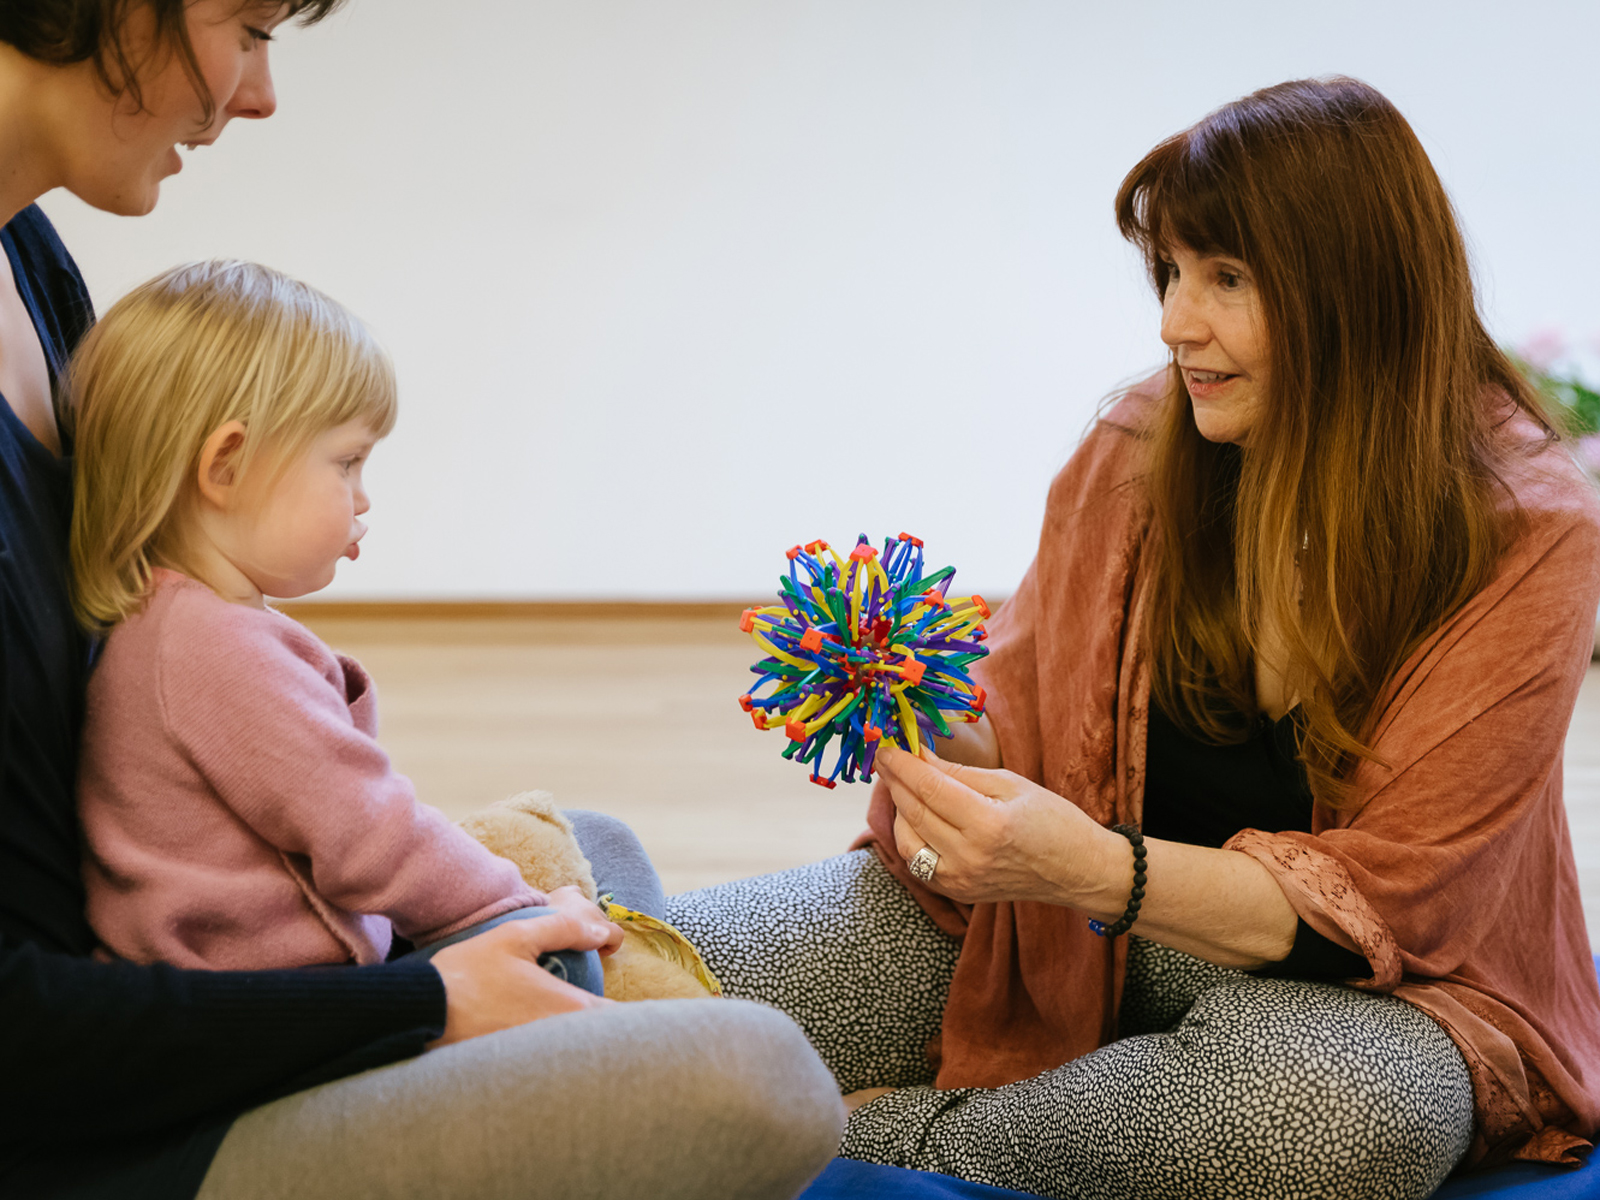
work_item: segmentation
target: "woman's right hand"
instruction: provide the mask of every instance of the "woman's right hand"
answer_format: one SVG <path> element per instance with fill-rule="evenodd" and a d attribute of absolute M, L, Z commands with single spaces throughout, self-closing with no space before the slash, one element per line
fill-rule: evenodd
<path fill-rule="evenodd" d="M 484 933 L 442 949 L 430 959 L 446 985 L 447 1017 L 444 1035 L 428 1045 L 431 1049 L 521 1025 L 541 1018 L 615 1003 L 559 979 L 538 964 L 539 954 L 561 950 L 599 950 L 604 954 L 620 945 L 623 932 L 575 889 L 561 888 L 549 894 L 556 913 L 531 919 L 508 921 Z"/>

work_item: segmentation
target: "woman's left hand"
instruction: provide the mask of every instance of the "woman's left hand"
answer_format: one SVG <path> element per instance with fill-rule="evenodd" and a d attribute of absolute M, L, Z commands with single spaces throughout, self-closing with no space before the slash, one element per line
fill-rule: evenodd
<path fill-rule="evenodd" d="M 1129 850 L 1125 839 L 1099 825 L 1075 804 L 1010 771 L 982 769 L 945 762 L 928 752 L 921 758 L 888 744 L 879 749 L 874 765 L 886 781 L 897 812 L 894 828 L 897 849 L 908 861 L 926 845 L 939 856 L 930 888 L 964 904 L 1027 900 L 1080 908 L 1094 916 L 1102 904 L 1103 881 L 1110 875 L 1125 875 Z"/>

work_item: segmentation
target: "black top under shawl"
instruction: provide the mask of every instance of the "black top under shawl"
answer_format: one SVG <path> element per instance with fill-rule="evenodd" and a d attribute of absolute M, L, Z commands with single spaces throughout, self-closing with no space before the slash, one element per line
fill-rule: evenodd
<path fill-rule="evenodd" d="M 1147 837 L 1217 848 L 1242 829 L 1251 828 L 1270 833 L 1311 830 L 1313 799 L 1303 764 L 1297 760 L 1298 708 L 1276 721 L 1263 716 L 1256 721 L 1247 740 L 1231 746 L 1202 741 L 1183 730 L 1152 700 L 1149 709 L 1145 788 L 1142 828 Z M 1319 934 L 1301 920 L 1290 956 L 1255 973 L 1267 975 L 1311 979 L 1341 979 L 1371 976 L 1368 960 Z"/>

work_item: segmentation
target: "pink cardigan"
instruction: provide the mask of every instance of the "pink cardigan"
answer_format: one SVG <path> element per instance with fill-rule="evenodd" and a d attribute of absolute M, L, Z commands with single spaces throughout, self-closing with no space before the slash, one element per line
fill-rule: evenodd
<path fill-rule="evenodd" d="M 376 703 L 370 680 L 356 661 L 335 654 L 305 628 L 280 613 L 225 602 L 204 586 L 173 571 L 160 570 L 145 608 L 113 631 L 91 678 L 79 778 L 89 920 L 107 951 L 125 959 L 219 970 L 383 961 L 395 929 L 417 943 L 429 942 L 504 912 L 544 902 L 522 882 L 515 865 L 488 852 L 434 809 L 418 803 L 409 780 L 395 772 L 376 741 Z"/>
<path fill-rule="evenodd" d="M 1339 811 L 1317 804 L 1311 833 L 1240 832 L 1227 846 L 1263 863 L 1309 926 L 1368 958 L 1371 974 L 1350 984 L 1404 999 L 1436 1019 L 1461 1049 L 1474 1083 L 1478 1130 L 1469 1163 L 1524 1159 L 1571 1162 L 1600 1127 L 1600 1001 L 1562 798 L 1562 749 L 1589 656 L 1600 580 L 1600 509 L 1593 489 L 1560 446 L 1544 447 L 1530 421 L 1518 418 L 1504 427 L 1515 447 L 1507 479 L 1526 518 L 1489 584 L 1414 651 L 1382 696 L 1374 746 L 1384 763 L 1364 763 L 1353 773 L 1354 805 Z M 1006 767 L 1072 799 L 1103 824 L 1140 820 L 1151 665 L 1142 629 L 1151 517 L 1140 479 L 1146 459 L 1144 428 L 1160 398 L 1164 375 L 1134 390 L 1091 433 L 1051 487 L 1037 559 L 991 624 L 991 655 L 978 666 Z M 875 794 L 870 819 L 878 852 L 939 924 L 964 940 L 936 1049 L 939 1087 L 995 1086 L 1055 1067 L 1115 1038 L 1126 941 L 1095 938 L 1078 912 L 1038 903 L 959 905 L 920 886 L 894 851 L 891 804 Z"/>

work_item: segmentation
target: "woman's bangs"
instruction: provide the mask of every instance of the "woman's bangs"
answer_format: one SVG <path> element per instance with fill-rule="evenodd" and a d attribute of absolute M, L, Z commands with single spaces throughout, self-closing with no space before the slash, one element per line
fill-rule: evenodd
<path fill-rule="evenodd" d="M 1179 245 L 1198 255 L 1222 255 L 1248 259 L 1243 243 L 1242 226 L 1236 207 L 1237 197 L 1236 186 L 1229 186 L 1229 173 L 1207 153 L 1209 140 L 1196 134 L 1184 139 L 1182 148 L 1151 194 L 1150 208 L 1152 233 L 1158 233 L 1152 244 L 1163 252 Z"/>

